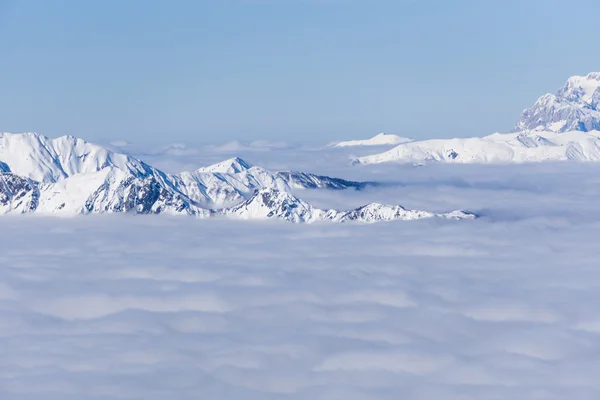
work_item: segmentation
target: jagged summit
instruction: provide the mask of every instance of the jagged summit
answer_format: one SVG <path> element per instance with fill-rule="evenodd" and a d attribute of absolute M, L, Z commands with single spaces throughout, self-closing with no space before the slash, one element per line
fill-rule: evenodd
<path fill-rule="evenodd" d="M 238 157 L 234 157 L 212 165 L 205 167 L 200 168 L 195 172 L 208 173 L 216 173 L 235 174 L 252 168 L 252 164 Z"/>
<path fill-rule="evenodd" d="M 556 132 L 581 131 L 588 132 L 594 130 L 600 130 L 600 72 L 594 72 L 584 76 L 574 76 L 568 79 L 565 85 L 554 94 L 546 94 L 538 99 L 534 106 L 523 111 L 519 121 L 514 129 L 515 132 L 529 130 Z"/>
<path fill-rule="evenodd" d="M 319 212 L 310 205 L 289 193 L 274 189 L 264 188 L 256 191 L 252 197 L 246 201 L 234 207 L 222 211 L 223 214 L 241 219 L 280 219 L 285 221 L 298 223 L 303 222 L 313 222 L 319 219 Z"/>

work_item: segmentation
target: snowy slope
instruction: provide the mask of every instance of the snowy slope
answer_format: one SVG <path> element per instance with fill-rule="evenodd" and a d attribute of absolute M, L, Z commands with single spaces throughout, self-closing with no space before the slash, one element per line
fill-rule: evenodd
<path fill-rule="evenodd" d="M 129 156 L 110 151 L 102 147 L 71 136 L 65 136 L 52 139 L 36 133 L 24 133 L 18 134 L 0 133 L 0 161 L 7 165 L 13 173 L 41 182 L 53 182 L 77 174 L 96 172 L 108 167 L 114 167 L 138 176 L 143 176 L 149 173 L 150 167 L 142 162 Z"/>
<path fill-rule="evenodd" d="M 345 141 L 334 144 L 333 147 L 340 147 L 363 146 L 376 146 L 391 145 L 395 145 L 403 143 L 411 142 L 413 139 L 401 137 L 396 135 L 390 134 L 381 133 L 371 138 L 364 140 L 357 140 Z"/>
<path fill-rule="evenodd" d="M 514 131 L 535 130 L 557 132 L 600 130 L 600 73 L 596 72 L 583 76 L 574 76 L 568 79 L 565 85 L 555 94 L 547 94 L 539 98 L 533 107 L 524 110 Z"/>
<path fill-rule="evenodd" d="M 444 214 L 437 214 L 425 211 L 413 210 L 408 210 L 400 206 L 392 206 L 373 203 L 348 211 L 318 209 L 288 193 L 273 189 L 261 189 L 255 193 L 253 197 L 239 205 L 232 208 L 219 211 L 217 213 L 240 219 L 276 219 L 299 223 L 311 223 L 320 221 L 372 223 L 385 221 L 402 220 L 412 220 L 437 217 L 451 219 L 476 219 L 476 214 L 460 211 Z"/>
<path fill-rule="evenodd" d="M 195 172 L 214 173 L 233 174 L 241 172 L 250 169 L 252 165 L 238 157 L 232 158 L 207 167 L 202 167 Z"/>
<path fill-rule="evenodd" d="M 527 132 L 506 134 L 495 134 L 480 138 L 469 138 L 439 139 L 420 141 L 403 144 L 383 153 L 356 158 L 352 163 L 365 165 L 390 162 L 415 163 L 438 161 L 458 163 L 515 162 L 563 161 L 567 160 L 582 161 L 600 161 L 600 132 L 596 131 L 589 132 L 575 131 L 563 133 L 531 131 Z"/>

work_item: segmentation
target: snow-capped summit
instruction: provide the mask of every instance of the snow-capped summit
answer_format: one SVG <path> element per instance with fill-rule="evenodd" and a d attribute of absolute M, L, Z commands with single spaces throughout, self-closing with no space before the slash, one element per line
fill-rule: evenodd
<path fill-rule="evenodd" d="M 17 134 L 0 133 L 0 160 L 15 174 L 40 182 L 49 183 L 78 174 L 97 172 L 107 167 L 113 167 L 142 177 L 148 174 L 150 167 L 144 163 L 127 155 L 113 152 L 102 147 L 71 136 L 64 136 L 52 139 L 36 133 L 21 133 Z"/>
<path fill-rule="evenodd" d="M 252 197 L 246 201 L 234 207 L 222 211 L 223 214 L 241 219 L 278 219 L 290 222 L 312 222 L 319 219 L 320 214 L 320 210 L 315 209 L 310 205 L 289 193 L 275 189 L 265 188 L 256 191 Z"/>
<path fill-rule="evenodd" d="M 398 136 L 391 134 L 381 133 L 371 138 L 364 140 L 355 140 L 339 142 L 333 145 L 333 147 L 340 147 L 363 146 L 376 146 L 395 145 L 403 143 L 411 142 L 413 139 Z"/>
<path fill-rule="evenodd" d="M 214 173 L 235 174 L 249 169 L 253 166 L 246 161 L 238 157 L 236 157 L 205 167 L 199 168 L 196 172 L 207 173 Z"/>
<path fill-rule="evenodd" d="M 595 72 L 584 76 L 574 76 L 568 79 L 565 85 L 554 94 L 547 94 L 539 98 L 533 107 L 524 110 L 519 121 L 513 131 L 520 131 L 531 130 L 557 132 L 580 131 L 588 132 L 594 130 L 600 130 L 600 72 Z"/>

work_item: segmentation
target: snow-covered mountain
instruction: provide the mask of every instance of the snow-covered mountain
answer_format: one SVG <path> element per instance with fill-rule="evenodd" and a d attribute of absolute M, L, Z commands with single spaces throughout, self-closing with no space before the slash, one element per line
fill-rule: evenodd
<path fill-rule="evenodd" d="M 407 219 L 398 212 L 393 217 L 389 210 L 372 213 L 371 217 L 332 210 L 317 210 L 288 193 L 293 189 L 361 189 L 373 183 L 357 182 L 300 172 L 282 171 L 274 172 L 255 166 L 237 157 L 191 172 L 167 174 L 129 155 L 117 153 L 73 137 L 51 139 L 35 133 L 22 134 L 1 134 L 0 144 L 0 213 L 80 214 L 114 212 L 187 214 L 202 217 L 222 214 L 244 218 L 275 218 L 295 222 L 313 222 L 319 220 L 345 221 L 354 220 L 367 222 L 392 219 Z"/>
<path fill-rule="evenodd" d="M 333 147 L 340 147 L 363 146 L 376 146 L 395 145 L 403 143 L 411 142 L 413 139 L 398 136 L 391 134 L 381 133 L 371 138 L 364 140 L 358 140 L 344 141 L 333 144 Z"/>
<path fill-rule="evenodd" d="M 239 203 L 253 194 L 257 189 L 266 188 L 272 188 L 287 192 L 292 189 L 315 189 L 320 188 L 325 189 L 342 190 L 351 188 L 361 189 L 374 183 L 349 181 L 341 179 L 300 172 L 281 171 L 272 172 L 260 167 L 254 166 L 241 159 L 237 158 L 224 161 L 214 165 L 201 168 L 192 172 L 186 172 L 169 176 L 170 181 L 179 191 L 195 201 L 200 206 L 204 208 L 218 208 L 227 207 Z M 209 172 L 211 171 L 232 171 L 230 172 Z"/>
<path fill-rule="evenodd" d="M 0 132 L 0 160 L 9 167 L 11 172 L 39 182 L 49 183 L 78 174 L 94 172 L 110 167 L 129 172 L 135 175 L 146 175 L 151 173 L 151 167 L 140 161 L 127 155 L 113 152 L 102 147 L 71 136 L 65 136 L 52 139 L 36 133 L 27 133 L 13 134 Z"/>
<path fill-rule="evenodd" d="M 439 161 L 457 163 L 494 163 L 560 161 L 570 160 L 579 161 L 600 161 L 600 131 L 585 132 L 577 131 L 561 133 L 530 131 L 507 134 L 495 134 L 479 138 L 437 139 L 413 142 L 401 145 L 382 153 L 356 158 L 352 163 L 365 165 L 390 162 L 407 163 L 422 163 Z"/>
<path fill-rule="evenodd" d="M 398 220 L 412 220 L 437 217 L 448 219 L 476 219 L 476 214 L 462 211 L 456 211 L 444 214 L 437 214 L 425 211 L 413 210 L 408 210 L 399 205 L 393 206 L 372 203 L 350 211 L 330 210 L 324 210 L 316 208 L 287 192 L 267 188 L 259 190 L 248 200 L 234 207 L 216 212 L 218 214 L 240 219 L 276 219 L 299 223 L 311 223 L 321 221 L 331 221 L 341 223 L 349 222 L 370 223 Z"/>
<path fill-rule="evenodd" d="M 556 132 L 581 131 L 587 132 L 600 129 L 600 71 L 583 76 L 574 76 L 568 79 L 565 85 L 555 94 L 547 94 L 539 98 L 533 107 L 524 110 L 519 121 L 515 127 L 515 131 L 534 130 Z"/>
<path fill-rule="evenodd" d="M 505 134 L 498 133 L 484 137 L 424 140 L 404 143 L 382 153 L 360 157 L 351 161 L 355 164 L 374 164 L 390 162 L 411 163 L 419 163 L 437 161 L 461 163 L 562 161 L 566 160 L 585 161 L 600 161 L 600 73 L 591 73 L 586 76 L 576 76 L 569 78 L 565 86 L 556 93 L 542 96 L 533 107 L 525 110 L 513 133 Z"/>
<path fill-rule="evenodd" d="M 338 222 L 358 221 L 367 222 L 435 217 L 454 218 L 472 218 L 472 214 L 458 212 L 440 215 L 421 211 L 406 210 L 399 206 L 387 206 L 371 204 L 352 211 L 318 210 L 289 193 L 293 189 L 314 189 L 321 188 L 334 190 L 361 189 L 374 183 L 352 181 L 306 173 L 286 171 L 272 172 L 236 157 L 189 173 L 167 174 L 129 155 L 117 153 L 73 137 L 52 139 L 36 134 L 1 134 L 0 144 L 0 214 L 16 213 L 71 214 L 130 212 L 144 214 L 183 214 L 205 217 L 221 215 L 243 219 L 258 219 L 273 218 L 293 222 L 313 222 L 323 220 Z"/>
<path fill-rule="evenodd" d="M 183 172 L 179 174 L 167 174 L 129 155 L 113 152 L 102 147 L 69 136 L 53 139 L 34 133 L 16 134 L 2 133 L 0 137 L 0 172 L 14 174 L 30 181 L 40 190 L 40 209 L 51 213 L 55 209 L 74 212 L 80 212 L 84 208 L 90 211 L 121 211 L 128 199 L 137 198 L 137 203 L 144 202 L 140 207 L 147 211 L 160 206 L 147 203 L 159 202 L 161 209 L 171 208 L 170 202 L 175 200 L 174 210 L 182 210 L 182 202 L 197 207 L 222 207 L 251 196 L 256 189 L 270 187 L 286 190 L 293 188 L 325 188 L 332 189 L 363 188 L 367 183 L 362 183 L 298 172 L 271 172 L 251 164 L 239 158 L 234 158 L 191 172 Z M 143 188 L 155 188 L 147 193 Z"/>

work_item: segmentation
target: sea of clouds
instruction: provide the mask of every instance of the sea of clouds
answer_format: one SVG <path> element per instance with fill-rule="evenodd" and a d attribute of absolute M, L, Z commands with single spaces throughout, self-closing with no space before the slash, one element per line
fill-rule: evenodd
<path fill-rule="evenodd" d="M 491 166 L 455 165 L 351 167 L 346 164 L 347 155 L 330 151 L 322 164 L 295 150 L 284 160 L 260 151 L 256 164 L 276 167 L 288 161 L 288 167 L 347 178 L 379 181 L 383 185 L 364 191 L 331 192 L 303 190 L 296 194 L 317 206 L 346 208 L 374 201 L 433 211 L 446 211 L 461 208 L 477 212 L 482 218 L 472 221 L 420 220 L 365 225 L 320 223 L 312 225 L 196 219 L 185 217 L 116 215 L 82 216 L 73 218 L 3 217 L 0 223 L 0 396 L 2 400 L 175 399 L 405 399 L 409 400 L 460 399 L 591 399 L 600 397 L 600 267 L 600 212 L 600 165 L 569 163 Z M 186 164 L 201 166 L 203 159 L 186 159 Z"/>

